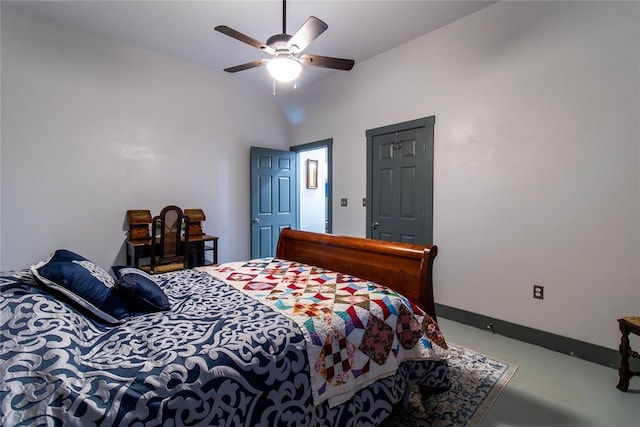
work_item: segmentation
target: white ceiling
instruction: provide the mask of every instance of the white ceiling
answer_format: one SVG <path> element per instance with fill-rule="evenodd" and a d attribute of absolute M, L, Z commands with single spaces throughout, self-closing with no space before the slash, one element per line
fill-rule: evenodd
<path fill-rule="evenodd" d="M 3 5 L 13 7 L 116 40 L 191 63 L 218 70 L 269 56 L 259 50 L 215 31 L 216 25 L 226 25 L 262 42 L 282 31 L 282 2 L 269 0 L 257 1 L 183 1 L 2 1 Z M 358 63 L 471 14 L 496 1 L 460 1 L 456 0 L 434 1 L 359 1 L 355 0 L 323 1 L 288 0 L 287 5 L 287 34 L 293 34 L 311 14 L 326 22 L 329 28 L 306 49 L 306 53 L 353 59 Z M 307 66 L 298 85 L 307 85 L 333 74 L 346 72 Z M 234 78 L 272 83 L 263 67 L 235 73 Z"/>

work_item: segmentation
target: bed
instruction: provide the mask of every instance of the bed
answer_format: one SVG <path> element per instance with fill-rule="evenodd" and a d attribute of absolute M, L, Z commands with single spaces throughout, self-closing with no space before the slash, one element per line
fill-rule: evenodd
<path fill-rule="evenodd" d="M 406 399 L 413 384 L 419 384 L 424 392 L 441 393 L 450 387 L 446 343 L 436 323 L 432 285 L 432 267 L 437 248 L 314 233 L 286 229 L 281 232 L 275 258 L 243 261 L 152 276 L 125 266 L 113 267 L 115 279 L 85 258 L 66 250 L 57 250 L 50 259 L 26 269 L 2 273 L 0 307 L 0 424 L 5 425 L 119 425 L 334 426 L 379 425 L 397 404 Z M 77 297 L 98 277 L 105 284 L 99 295 Z"/>

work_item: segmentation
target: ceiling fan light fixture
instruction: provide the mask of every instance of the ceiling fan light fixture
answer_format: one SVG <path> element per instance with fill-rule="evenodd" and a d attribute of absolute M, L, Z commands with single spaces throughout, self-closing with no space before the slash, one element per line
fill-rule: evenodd
<path fill-rule="evenodd" d="M 267 69 L 272 78 L 280 82 L 290 82 L 298 78 L 302 70 L 302 65 L 288 54 L 284 55 L 277 55 L 267 63 Z"/>
<path fill-rule="evenodd" d="M 298 30 L 292 35 L 287 34 L 286 27 L 286 0 L 282 0 L 283 8 L 282 33 L 274 35 L 268 38 L 266 44 L 224 25 L 215 26 L 215 30 L 237 40 L 260 50 L 264 53 L 272 55 L 273 59 L 260 59 L 224 69 L 225 72 L 234 73 L 266 65 L 269 73 L 273 80 L 274 92 L 276 81 L 287 83 L 296 80 L 301 73 L 303 66 L 309 66 L 350 71 L 354 67 L 355 60 L 322 56 L 303 53 L 310 44 L 328 28 L 328 24 L 311 15 Z"/>

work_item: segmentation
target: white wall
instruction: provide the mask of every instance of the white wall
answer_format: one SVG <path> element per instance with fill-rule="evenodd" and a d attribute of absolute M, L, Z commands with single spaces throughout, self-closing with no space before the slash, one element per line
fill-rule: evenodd
<path fill-rule="evenodd" d="M 206 232 L 220 236 L 219 257 L 220 262 L 249 258 L 249 149 L 251 145 L 286 149 L 288 126 L 269 89 L 239 81 L 220 72 L 211 71 L 29 16 L 2 5 L 2 172 L 2 233 L 0 266 L 2 270 L 25 267 L 44 258 L 55 249 L 63 247 L 79 252 L 106 268 L 124 261 L 125 215 L 127 209 L 149 209 L 156 215 L 164 205 L 176 204 L 184 208 L 202 208 L 207 216 L 204 226 Z"/>
<path fill-rule="evenodd" d="M 640 30 L 640 5 L 635 2 L 502 2 L 365 62 L 346 72 L 295 92 L 285 110 L 297 110 L 306 121 L 289 127 L 269 90 L 227 76 L 16 13 L 2 5 L 1 256 L 0 269 L 20 268 L 39 260 L 59 246 L 74 249 L 106 267 L 122 260 L 126 209 L 150 209 L 155 212 L 168 203 L 203 208 L 207 215 L 205 230 L 220 236 L 220 261 L 249 257 L 248 157 L 250 144 L 283 149 L 286 141 L 315 141 L 333 137 L 334 233 L 365 235 L 365 208 L 355 202 L 365 196 L 365 130 L 435 114 L 435 191 L 434 240 L 441 250 L 435 264 L 436 302 L 616 349 L 619 337 L 615 320 L 619 315 L 640 313 L 640 142 Z M 545 285 L 545 301 L 531 299 L 532 284 Z M 348 208 L 338 207 L 342 197 L 350 198 Z"/>
<path fill-rule="evenodd" d="M 640 182 L 639 175 L 640 107 L 640 4 L 635 2 L 502 2 L 358 65 L 352 71 L 327 79 L 288 99 L 288 108 L 302 108 L 307 120 L 293 127 L 293 140 L 334 139 L 334 233 L 365 235 L 365 209 L 353 202 L 346 209 L 337 206 L 341 197 L 358 200 L 366 194 L 365 130 L 435 114 L 434 240 L 441 252 L 435 263 L 435 299 L 439 303 L 611 348 L 618 347 L 617 317 L 640 312 Z M 532 284 L 545 286 L 545 301 L 532 299 Z"/>
<path fill-rule="evenodd" d="M 327 147 L 299 152 L 300 177 L 299 190 L 299 197 L 300 203 L 299 212 L 300 220 L 299 229 L 302 230 L 324 233 L 326 228 L 326 205 L 327 201 L 325 187 L 325 182 L 327 178 Z M 310 189 L 306 187 L 307 177 L 307 172 L 306 167 L 308 158 L 309 159 L 318 161 L 318 186 L 314 189 Z"/>

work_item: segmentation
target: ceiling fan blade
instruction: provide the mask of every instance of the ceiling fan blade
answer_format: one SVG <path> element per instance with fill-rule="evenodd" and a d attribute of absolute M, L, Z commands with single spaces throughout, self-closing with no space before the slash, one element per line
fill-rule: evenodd
<path fill-rule="evenodd" d="M 328 28 L 327 24 L 321 20 L 311 15 L 292 37 L 288 43 L 288 47 L 297 46 L 297 53 L 304 51 L 310 44 Z"/>
<path fill-rule="evenodd" d="M 299 58 L 304 65 L 335 69 L 346 70 L 351 70 L 355 64 L 355 60 L 330 57 L 316 55 L 306 54 L 302 54 Z"/>
<path fill-rule="evenodd" d="M 253 68 L 261 66 L 265 64 L 270 61 L 267 59 L 260 59 L 258 60 L 252 61 L 247 63 L 227 68 L 223 70 L 230 73 L 233 73 Z"/>
<path fill-rule="evenodd" d="M 233 38 L 242 42 L 271 54 L 275 53 L 272 48 L 261 42 L 251 37 L 237 31 L 225 25 L 217 26 L 216 25 L 215 30 Z"/>

